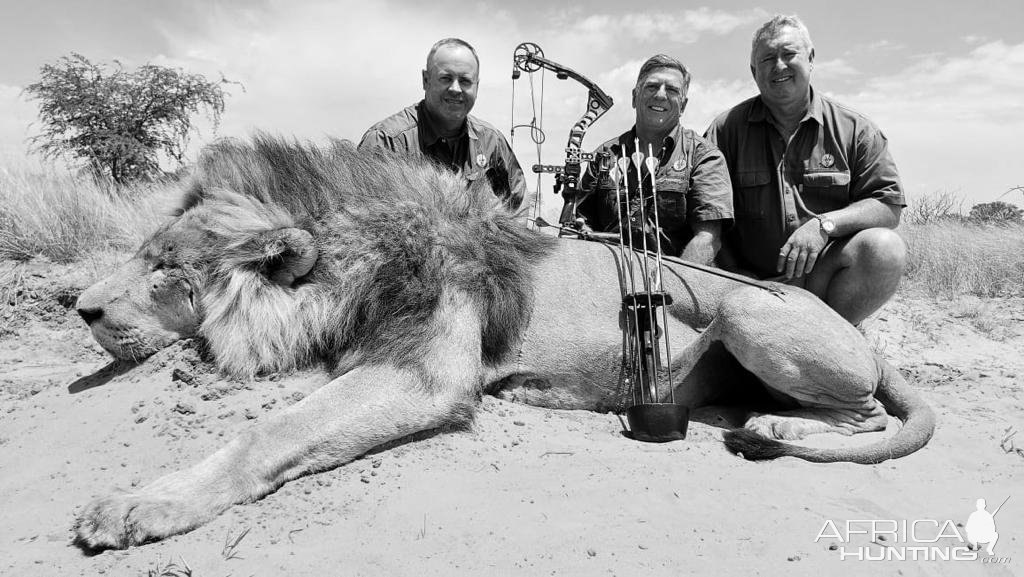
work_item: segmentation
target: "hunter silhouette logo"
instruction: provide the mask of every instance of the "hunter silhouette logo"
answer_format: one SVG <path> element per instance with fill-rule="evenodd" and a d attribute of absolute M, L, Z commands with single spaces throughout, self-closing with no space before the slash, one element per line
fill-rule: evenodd
<path fill-rule="evenodd" d="M 995 557 L 994 547 L 999 539 L 994 518 L 1009 499 L 1008 496 L 991 514 L 986 508 L 986 499 L 976 499 L 976 509 L 963 525 L 951 519 L 851 519 L 837 522 L 830 519 L 826 520 L 814 540 L 815 544 L 827 539 L 831 542 L 829 549 L 838 551 L 839 560 L 878 561 L 964 561 L 987 563 L 1010 563 L 1011 557 Z M 982 544 L 986 545 L 984 554 L 980 553 Z M 881 541 L 886 543 L 879 547 Z"/>
<path fill-rule="evenodd" d="M 979 550 L 982 543 L 987 544 L 986 551 L 988 555 L 994 555 L 993 549 L 998 539 L 994 518 L 999 511 L 1009 498 L 1008 496 L 991 514 L 986 509 L 986 501 L 982 497 L 976 500 L 976 510 L 969 516 L 965 528 L 967 540 L 972 549 Z"/>

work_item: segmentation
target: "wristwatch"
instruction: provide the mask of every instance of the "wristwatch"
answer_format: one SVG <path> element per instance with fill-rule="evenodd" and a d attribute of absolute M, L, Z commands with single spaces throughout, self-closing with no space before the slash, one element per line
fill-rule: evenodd
<path fill-rule="evenodd" d="M 820 229 L 826 236 L 830 237 L 836 229 L 836 225 L 834 221 L 823 216 L 816 216 L 817 220 L 819 221 Z"/>

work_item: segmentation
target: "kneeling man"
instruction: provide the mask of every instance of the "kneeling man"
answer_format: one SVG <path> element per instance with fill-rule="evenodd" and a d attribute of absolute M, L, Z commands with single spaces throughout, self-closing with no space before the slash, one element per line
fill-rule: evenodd
<path fill-rule="evenodd" d="M 684 65 L 675 58 L 660 54 L 648 59 L 641 67 L 632 95 L 632 105 L 635 110 L 635 126 L 621 135 L 604 143 L 597 151 L 581 181 L 582 194 L 575 207 L 579 222 L 595 232 L 619 232 L 626 220 L 635 238 L 641 230 L 648 238 L 649 248 L 654 251 L 656 239 L 665 253 L 704 265 L 713 264 L 721 243 L 722 231 L 732 220 L 732 195 L 725 159 L 714 145 L 681 124 L 680 119 L 687 103 L 687 94 L 691 77 Z M 649 152 L 658 160 L 653 179 L 657 196 L 657 215 L 659 227 L 655 228 L 651 175 L 645 165 L 638 171 L 631 165 L 626 175 L 612 169 L 623 155 L 628 159 L 638 148 L 645 158 Z M 629 187 L 629 204 L 624 203 L 627 180 Z M 641 197 L 646 221 L 641 224 Z M 639 181 L 642 185 L 642 197 L 637 188 Z"/>
<path fill-rule="evenodd" d="M 905 197 L 884 134 L 868 119 L 812 89 L 810 81 L 815 52 L 807 28 L 796 16 L 776 16 L 755 32 L 749 65 L 760 94 L 727 111 L 713 122 L 706 136 L 719 147 L 727 160 L 733 184 L 736 224 L 726 237 L 720 260 L 724 267 L 762 279 L 774 277 L 806 288 L 855 325 L 881 307 L 895 292 L 906 263 L 906 245 L 893 229 L 898 225 Z"/>

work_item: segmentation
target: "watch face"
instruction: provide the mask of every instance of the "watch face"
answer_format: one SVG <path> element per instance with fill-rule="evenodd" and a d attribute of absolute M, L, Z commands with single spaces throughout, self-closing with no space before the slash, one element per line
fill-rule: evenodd
<path fill-rule="evenodd" d="M 820 219 L 820 224 L 821 228 L 825 233 L 830 235 L 835 229 L 835 224 L 833 221 L 825 219 Z"/>

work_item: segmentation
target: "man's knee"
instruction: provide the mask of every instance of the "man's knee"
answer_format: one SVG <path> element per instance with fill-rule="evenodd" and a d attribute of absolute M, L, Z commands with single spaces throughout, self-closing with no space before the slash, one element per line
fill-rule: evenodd
<path fill-rule="evenodd" d="M 901 276 L 907 264 L 907 246 L 901 236 L 893 230 L 886 228 L 871 228 L 860 231 L 851 240 L 850 247 L 853 267 L 865 270 L 877 275 L 891 275 L 897 277 Z"/>

